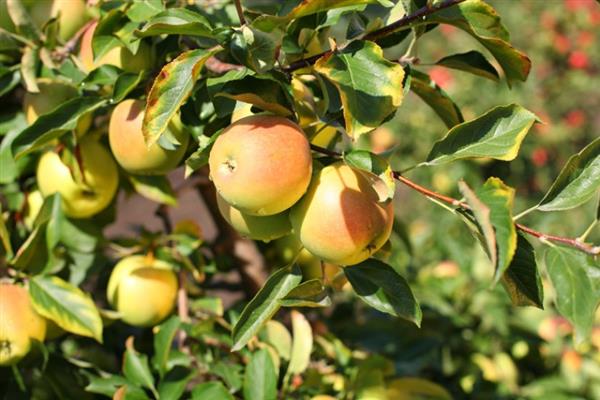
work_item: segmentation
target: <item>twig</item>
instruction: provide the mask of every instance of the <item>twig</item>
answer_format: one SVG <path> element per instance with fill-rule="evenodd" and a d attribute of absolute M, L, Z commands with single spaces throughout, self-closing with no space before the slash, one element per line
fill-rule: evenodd
<path fill-rule="evenodd" d="M 427 5 L 415 11 L 413 14 L 407 15 L 395 22 L 389 25 L 369 33 L 361 39 L 365 40 L 375 41 L 384 37 L 392 34 L 402 29 L 413 22 L 444 9 L 451 7 L 466 0 L 447 0 L 433 7 L 428 5 Z M 335 50 L 329 50 L 313 56 L 296 61 L 282 68 L 286 72 L 291 72 L 308 66 L 313 64 L 322 57 L 333 53 Z"/>
<path fill-rule="evenodd" d="M 516 223 L 516 228 L 522 232 L 540 239 L 543 243 L 545 241 L 563 244 L 577 249 L 590 255 L 595 256 L 600 255 L 600 246 L 595 246 L 577 239 L 564 237 L 543 233 L 521 224 Z M 424 195 L 429 198 L 434 199 L 453 206 L 461 208 L 465 210 L 470 210 L 470 206 L 466 203 L 451 197 L 430 190 L 418 184 L 403 176 L 397 171 L 393 171 L 393 175 L 395 179 L 412 189 Z M 341 153 L 326 149 L 315 145 L 311 145 L 312 150 L 331 157 L 342 157 Z"/>
<path fill-rule="evenodd" d="M 90 26 L 97 22 L 97 21 L 92 20 L 88 22 L 74 34 L 72 38 L 62 47 L 55 51 L 55 55 L 59 60 L 63 60 L 65 58 L 70 54 L 74 52 L 81 37 L 87 30 Z"/>
<path fill-rule="evenodd" d="M 243 25 L 247 24 L 246 23 L 245 18 L 243 14 L 243 9 L 241 4 L 241 0 L 235 0 L 235 4 L 237 13 L 240 20 L 240 24 Z"/>

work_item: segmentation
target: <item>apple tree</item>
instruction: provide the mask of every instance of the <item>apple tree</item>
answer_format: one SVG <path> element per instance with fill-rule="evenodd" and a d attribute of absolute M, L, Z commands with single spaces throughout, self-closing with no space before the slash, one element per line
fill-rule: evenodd
<path fill-rule="evenodd" d="M 466 118 L 458 104 L 432 78 L 416 53 L 434 31 L 450 26 L 468 36 L 469 51 L 445 54 L 434 66 L 516 88 L 528 79 L 531 59 L 515 46 L 493 3 L 480 0 L 246 0 L 224 1 L 139 0 L 0 0 L 0 257 L 0 390 L 6 398 L 224 399 L 331 398 L 366 399 L 451 397 L 450 391 L 426 378 L 398 371 L 386 357 L 365 352 L 335 337 L 324 324 L 336 309 L 359 303 L 411 330 L 433 322 L 427 311 L 434 287 L 416 286 L 414 275 L 396 262 L 395 253 L 427 253 L 427 243 L 413 244 L 398 211 L 420 196 L 464 223 L 460 236 L 470 235 L 487 256 L 488 287 L 504 289 L 502 296 L 515 307 L 542 307 L 550 303 L 574 329 L 574 344 L 589 342 L 600 295 L 600 246 L 592 241 L 600 211 L 587 215 L 586 228 L 578 236 L 542 229 L 541 216 L 583 206 L 597 200 L 600 183 L 600 138 L 593 139 L 568 159 L 542 196 L 520 210 L 519 192 L 495 174 L 481 183 L 466 176 L 442 194 L 419 181 L 420 172 L 444 169 L 458 163 L 516 160 L 529 132 L 543 118 L 515 102 L 503 103 Z M 430 108 L 447 129 L 425 145 L 429 153 L 413 165 L 396 166 L 393 141 L 383 151 L 368 143 L 375 130 L 393 120 L 411 115 L 413 106 Z M 137 229 L 126 234 L 112 229 L 126 213 L 136 216 Z M 348 312 L 343 323 L 351 325 L 361 316 Z M 140 212 L 142 200 L 152 205 L 152 212 Z M 174 218 L 176 210 L 186 210 L 188 218 Z M 420 141 L 418 131 L 401 133 Z M 404 106 L 409 95 L 422 101 Z M 216 227 L 214 236 L 205 234 L 210 223 Z M 191 190 L 198 202 L 183 196 Z M 460 242 L 450 232 L 446 240 Z M 146 224 L 155 218 L 161 226 Z"/>

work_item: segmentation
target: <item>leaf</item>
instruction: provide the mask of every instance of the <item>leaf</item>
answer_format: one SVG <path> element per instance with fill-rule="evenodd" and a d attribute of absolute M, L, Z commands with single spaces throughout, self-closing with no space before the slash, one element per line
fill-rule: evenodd
<path fill-rule="evenodd" d="M 518 233 L 517 248 L 510 265 L 502 277 L 502 284 L 512 300 L 513 305 L 518 306 L 534 306 L 543 309 L 543 299 L 544 295 L 542 281 L 537 266 L 534 249 L 524 236 Z"/>
<path fill-rule="evenodd" d="M 160 382 L 158 386 L 158 398 L 164 400 L 177 399 L 181 399 L 185 393 L 186 387 L 190 380 L 194 377 L 194 373 L 188 369 L 180 366 L 176 366 L 169 370 Z"/>
<path fill-rule="evenodd" d="M 2 206 L 0 203 L 0 241 L 5 252 L 7 260 L 13 257 L 14 253 L 10 239 L 10 234 L 6 226 L 2 211 Z"/>
<path fill-rule="evenodd" d="M 290 376 L 296 374 L 300 374 L 304 372 L 308 366 L 313 345 L 313 336 L 311 326 L 304 316 L 299 312 L 295 310 L 291 310 L 291 315 L 293 334 L 293 340 L 290 360 L 286 374 Z"/>
<path fill-rule="evenodd" d="M 435 400 L 452 400 L 451 394 L 441 386 L 431 381 L 419 378 L 407 377 L 402 378 L 397 378 L 391 381 L 387 386 L 387 394 L 390 399 L 411 399 L 418 400 L 422 399 Z"/>
<path fill-rule="evenodd" d="M 55 276 L 44 276 L 38 275 L 30 279 L 29 286 L 29 291 L 33 305 L 38 313 L 54 322 L 64 330 L 83 336 L 92 337 L 102 344 L 102 321 L 97 308 L 89 295 L 72 285 Z"/>
<path fill-rule="evenodd" d="M 493 226 L 495 247 L 487 249 L 496 256 L 493 256 L 495 272 L 495 283 L 499 280 L 509 266 L 516 249 L 517 243 L 517 232 L 512 217 L 512 212 L 514 196 L 514 190 L 506 185 L 498 178 L 490 177 L 480 189 L 476 190 L 475 194 L 479 199 L 489 210 L 489 222 Z"/>
<path fill-rule="evenodd" d="M 599 269 L 598 265 L 594 266 L 591 258 L 576 250 L 556 246 L 547 250 L 545 257 L 546 269 L 556 292 L 556 303 L 558 311 L 574 325 L 576 333 L 576 341 L 580 343 L 590 335 L 594 320 L 594 316 L 600 297 L 597 284 L 593 284 L 585 269 Z"/>
<path fill-rule="evenodd" d="M 113 85 L 118 78 L 121 72 L 119 68 L 113 65 L 101 65 L 101 66 L 91 71 L 85 78 L 82 82 L 82 85 L 85 87 L 91 88 L 96 85 L 98 86 L 109 85 Z"/>
<path fill-rule="evenodd" d="M 13 157 L 12 148 L 12 144 L 14 140 L 27 125 L 25 118 L 23 113 L 19 113 L 6 121 L 10 126 L 6 134 L 4 135 L 0 144 L 0 165 L 2 166 L 0 169 L 0 184 L 5 184 L 13 182 L 19 175 L 23 168 L 27 163 L 27 159 L 22 159 L 18 161 Z"/>
<path fill-rule="evenodd" d="M 35 93 L 39 93 L 39 89 L 37 83 L 37 72 L 39 61 L 39 49 L 37 48 L 25 47 L 21 60 L 20 72 L 24 83 L 25 89 L 29 92 Z"/>
<path fill-rule="evenodd" d="M 164 66 L 155 80 L 148 96 L 143 124 L 143 132 L 148 147 L 156 142 L 167 127 L 171 119 L 190 94 L 206 60 L 219 50 L 210 50 L 198 49 L 184 52 L 171 62 Z"/>
<path fill-rule="evenodd" d="M 409 320 L 420 326 L 422 315 L 421 309 L 410 288 L 405 279 L 401 276 L 391 267 L 383 262 L 376 259 L 369 259 L 358 264 L 344 268 L 344 272 L 357 295 L 364 301 L 372 307 L 380 311 Z"/>
<path fill-rule="evenodd" d="M 505 106 L 497 106 L 476 119 L 459 124 L 450 129 L 444 138 L 435 143 L 424 165 L 438 165 L 461 159 L 479 157 L 487 157 L 505 161 L 510 161 L 516 158 L 522 141 L 537 118 L 534 114 L 519 105 L 512 104 Z"/>
<path fill-rule="evenodd" d="M 128 175 L 128 178 L 136 192 L 147 198 L 156 202 L 173 206 L 177 205 L 177 198 L 171 187 L 170 183 L 166 176 L 158 175 Z"/>
<path fill-rule="evenodd" d="M 147 21 L 164 10 L 164 6 L 161 0 L 134 0 L 133 4 L 127 10 L 126 14 L 129 19 L 134 22 L 145 22 Z"/>
<path fill-rule="evenodd" d="M 6 5 L 9 16 L 15 27 L 16 32 L 21 35 L 30 40 L 39 41 L 41 33 L 25 7 L 20 0 L 6 0 Z"/>
<path fill-rule="evenodd" d="M 277 374 L 271 357 L 267 349 L 261 349 L 252 354 L 250 361 L 245 370 L 243 391 L 245 400 L 275 400 L 277 397 Z"/>
<path fill-rule="evenodd" d="M 586 202 L 595 195 L 600 187 L 600 136 L 579 152 L 571 157 L 569 159 L 550 189 L 538 205 L 538 209 L 542 211 L 554 211 L 571 209 L 580 205 Z"/>
<path fill-rule="evenodd" d="M 172 346 L 173 340 L 177 331 L 181 325 L 181 320 L 176 316 L 172 316 L 157 327 L 155 328 L 154 337 L 154 355 L 152 359 L 152 364 L 162 377 L 167 370 L 167 363 Z"/>
<path fill-rule="evenodd" d="M 246 344 L 277 311 L 280 307 L 278 300 L 282 299 L 295 287 L 302 281 L 302 273 L 300 268 L 296 265 L 291 265 L 280 269 L 271 275 L 262 288 L 250 302 L 246 305 L 233 329 L 232 336 L 233 342 L 232 351 L 237 351 L 244 347 Z"/>
<path fill-rule="evenodd" d="M 224 385 L 218 381 L 213 381 L 211 382 L 206 382 L 196 385 L 192 391 L 191 395 L 192 395 L 191 399 L 194 400 L 217 399 L 222 400 L 235 400 L 232 394 L 228 392 Z"/>
<path fill-rule="evenodd" d="M 404 71 L 400 65 L 391 62 L 384 58 L 382 49 L 373 42 L 363 41 L 354 41 L 340 52 L 327 54 L 319 59 L 315 64 L 314 69 L 331 81 L 339 90 L 343 107 L 346 130 L 349 136 L 356 140 L 360 135 L 379 127 L 401 105 L 403 97 L 402 84 L 404 77 Z"/>
<path fill-rule="evenodd" d="M 67 131 L 75 128 L 80 117 L 97 109 L 107 104 L 107 100 L 99 97 L 78 97 L 70 100 L 62 104 L 51 112 L 40 116 L 32 125 L 22 131 L 13 142 L 12 147 L 13 154 L 18 158 L 24 155 L 37 150 L 59 137 Z"/>
<path fill-rule="evenodd" d="M 127 379 L 136 385 L 148 388 L 155 394 L 156 390 L 154 386 L 154 380 L 149 365 L 147 355 L 138 353 L 134 348 L 133 343 L 134 339 L 132 335 L 126 341 L 126 350 L 123 357 L 123 373 Z"/>
<path fill-rule="evenodd" d="M 109 397 L 113 396 L 117 389 L 122 386 L 127 384 L 127 380 L 123 377 L 119 375 L 99 376 L 94 375 L 85 370 L 81 372 L 86 376 L 89 382 L 85 389 L 88 392 L 101 394 Z"/>
<path fill-rule="evenodd" d="M 190 10 L 182 8 L 172 8 L 155 15 L 140 29 L 135 31 L 135 36 L 142 37 L 154 36 L 164 34 L 199 36 L 211 38 L 213 37 L 209 21 L 202 15 Z"/>
<path fill-rule="evenodd" d="M 509 87 L 513 81 L 526 81 L 531 68 L 531 62 L 526 55 L 510 45 L 508 32 L 502 24 L 499 16 L 491 6 L 480 0 L 467 0 L 454 7 L 450 7 L 425 17 L 422 24 L 441 23 L 453 25 L 469 33 L 483 45 L 494 56 L 504 71 Z"/>
<path fill-rule="evenodd" d="M 321 279 L 312 279 L 302 283 L 291 291 L 285 298 L 279 301 L 280 304 L 285 307 L 326 307 L 331 305 L 331 300 L 325 287 Z"/>
<path fill-rule="evenodd" d="M 268 320 L 259 333 L 259 337 L 261 341 L 269 344 L 274 347 L 280 357 L 286 360 L 290 359 L 292 344 L 292 338 L 287 328 L 280 322 L 273 320 Z"/>
<path fill-rule="evenodd" d="M 185 178 L 187 178 L 195 171 L 208 164 L 208 160 L 212 146 L 219 135 L 220 134 L 216 133 L 209 137 L 203 135 L 198 137 L 198 148 L 186 159 L 185 164 Z"/>
<path fill-rule="evenodd" d="M 142 81 L 145 76 L 145 73 L 142 69 L 138 74 L 128 73 L 121 74 L 115 82 L 112 95 L 112 102 L 116 103 L 120 102 L 125 99 L 127 95 L 137 87 Z"/>
<path fill-rule="evenodd" d="M 449 68 L 468 72 L 495 81 L 499 81 L 499 76 L 496 70 L 480 52 L 472 50 L 464 53 L 456 54 L 445 57 L 437 61 L 436 64 Z"/>
<path fill-rule="evenodd" d="M 438 86 L 428 75 L 411 68 L 410 75 L 411 79 L 410 84 L 410 89 L 428 105 L 429 105 L 445 124 L 449 129 L 465 121 L 459 108 L 440 86 Z"/>
<path fill-rule="evenodd" d="M 247 26 L 242 26 L 240 29 L 235 31 L 229 44 L 231 55 L 241 64 L 257 72 L 264 72 L 273 68 L 276 60 L 278 51 L 281 46 L 281 34 L 269 33 Z"/>
<path fill-rule="evenodd" d="M 392 169 L 388 161 L 382 157 L 365 150 L 353 150 L 348 153 L 344 153 L 343 158 L 346 163 L 351 166 L 370 173 L 376 176 L 384 183 L 387 190 L 387 197 L 379 199 L 382 202 L 393 198 L 395 191 L 395 181 Z"/>

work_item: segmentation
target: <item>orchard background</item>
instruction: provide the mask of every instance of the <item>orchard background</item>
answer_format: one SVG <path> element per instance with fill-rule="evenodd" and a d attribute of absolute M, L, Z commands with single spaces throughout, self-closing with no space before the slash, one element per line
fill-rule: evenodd
<path fill-rule="evenodd" d="M 600 297 L 599 228 L 600 147 L 599 128 L 600 5 L 594 1 L 363 0 L 247 1 L 63 1 L 0 0 L 0 172 L 2 217 L 0 223 L 0 392 L 3 398 L 230 399 L 316 398 L 372 399 L 473 398 L 591 399 L 600 397 Z M 395 214 L 390 240 L 367 261 L 341 268 L 313 257 L 294 237 L 258 242 L 240 235 L 220 215 L 207 163 L 213 144 L 227 126 L 252 113 L 282 116 L 299 124 L 312 142 L 313 173 L 340 160 L 372 180 L 386 204 L 393 202 Z M 117 150 L 136 150 L 118 143 L 119 131 L 137 132 L 158 155 L 137 160 Z M 67 187 L 79 188 L 84 200 L 109 190 L 103 205 L 84 215 Z M 115 273 L 118 262 L 134 256 L 145 273 Z M 139 99 L 137 113 L 128 108 L 117 126 L 115 107 L 132 104 Z M 63 181 L 49 165 L 61 165 L 68 171 Z M 125 128 L 135 118 L 140 127 Z"/>

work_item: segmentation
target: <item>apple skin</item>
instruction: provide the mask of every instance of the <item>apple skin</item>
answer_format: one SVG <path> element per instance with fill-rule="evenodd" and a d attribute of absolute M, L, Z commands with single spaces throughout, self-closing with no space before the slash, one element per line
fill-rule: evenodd
<path fill-rule="evenodd" d="M 305 192 L 310 182 L 312 170 L 312 162 L 309 143 L 300 127 L 283 117 L 263 115 L 255 115 L 240 119 L 226 128 L 216 140 L 209 156 L 210 175 L 219 193 L 230 205 L 250 215 L 266 216 L 280 213 L 295 204 Z"/>
<path fill-rule="evenodd" d="M 41 342 L 45 339 L 46 331 L 46 320 L 35 311 L 31 303 L 29 294 L 25 288 L 16 285 L 2 283 L 0 289 L 0 366 L 5 366 L 14 365 L 28 353 L 31 347 L 31 341 L 36 340 Z"/>
<path fill-rule="evenodd" d="M 45 197 L 57 192 L 61 194 L 63 209 L 66 215 L 75 218 L 88 218 L 100 212 L 110 204 L 117 191 L 119 178 L 116 164 L 109 152 L 102 144 L 91 138 L 83 138 L 80 142 L 80 148 L 83 165 L 85 184 L 75 181 L 68 166 L 63 163 L 59 155 L 53 151 L 47 152 L 41 156 L 37 169 L 37 180 L 39 189 Z"/>
<path fill-rule="evenodd" d="M 168 127 L 169 133 L 181 143 L 175 150 L 168 150 L 155 143 L 148 147 L 145 142 L 142 131 L 145 102 L 138 100 L 129 99 L 123 101 L 116 106 L 111 115 L 109 126 L 109 139 L 111 150 L 120 166 L 130 173 L 135 174 L 154 175 L 165 174 L 176 168 L 184 155 L 188 145 L 190 136 L 182 127 L 178 117 L 175 117 Z"/>
<path fill-rule="evenodd" d="M 154 63 L 154 56 L 152 48 L 144 41 L 140 42 L 139 48 L 136 54 L 132 54 L 130 50 L 123 46 L 115 47 L 110 50 L 99 59 L 94 61 L 94 56 L 92 46 L 93 35 L 98 23 L 96 21 L 87 28 L 82 37 L 80 47 L 79 57 L 88 72 L 103 65 L 113 65 L 127 72 L 136 73 L 142 70 L 148 70 L 152 68 Z"/>
<path fill-rule="evenodd" d="M 141 327 L 149 327 L 158 324 L 172 312 L 176 302 L 178 287 L 177 277 L 171 265 L 163 261 L 139 255 L 125 257 L 119 261 L 113 270 L 107 288 L 107 297 L 110 303 L 121 315 L 122 320 L 131 325 Z"/>
<path fill-rule="evenodd" d="M 60 105 L 68 100 L 77 96 L 77 89 L 73 86 L 66 82 L 44 78 L 39 78 L 37 81 L 39 93 L 26 92 L 23 102 L 23 110 L 26 116 L 26 119 L 29 125 L 33 124 L 39 116 L 50 112 Z M 77 124 L 76 131 L 79 138 L 88 131 L 92 123 L 92 114 L 88 113 L 80 118 Z"/>
<path fill-rule="evenodd" d="M 289 213 L 285 211 L 281 213 L 268 216 L 255 216 L 244 213 L 231 206 L 217 193 L 217 202 L 219 210 L 224 219 L 238 232 L 243 236 L 256 240 L 260 240 L 268 242 L 286 235 L 290 233 L 292 228 L 289 219 Z"/>
<path fill-rule="evenodd" d="M 304 280 L 318 279 L 323 276 L 323 270 L 321 264 L 321 260 L 310 253 L 307 249 L 303 248 L 302 244 L 296 235 L 290 234 L 279 239 L 274 242 L 279 256 L 284 263 L 288 264 L 295 260 L 297 264 L 302 270 Z"/>
<path fill-rule="evenodd" d="M 30 14 L 34 22 L 37 26 L 41 27 L 51 18 L 57 17 L 60 12 L 59 26 L 60 24 L 59 34 L 60 38 L 65 41 L 71 38 L 89 19 L 89 15 L 87 14 L 85 0 L 38 0 L 32 3 Z"/>
<path fill-rule="evenodd" d="M 335 264 L 344 266 L 356 264 L 365 260 L 382 247 L 391 234 L 393 219 L 393 202 L 379 203 L 379 196 L 369 180 L 364 174 L 342 163 L 338 162 L 324 168 L 316 174 L 305 196 L 290 210 L 290 218 L 294 232 L 308 251 L 323 260 Z"/>

